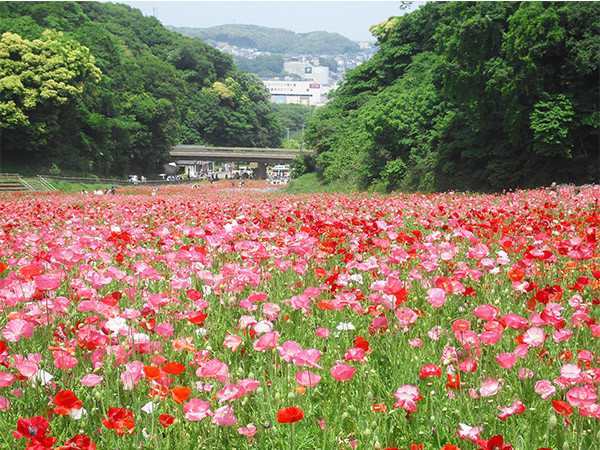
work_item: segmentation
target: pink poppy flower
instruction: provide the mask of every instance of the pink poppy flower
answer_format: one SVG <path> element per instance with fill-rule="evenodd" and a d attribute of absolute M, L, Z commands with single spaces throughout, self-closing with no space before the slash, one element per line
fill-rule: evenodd
<path fill-rule="evenodd" d="M 317 364 L 319 359 L 321 355 L 321 351 L 314 349 L 300 350 L 293 358 L 293 363 L 298 366 L 306 366 L 315 368 L 319 369 L 323 369 L 323 367 Z"/>
<path fill-rule="evenodd" d="M 313 387 L 319 383 L 321 379 L 321 376 L 310 371 L 301 371 L 296 373 L 295 377 L 299 385 L 309 387 Z"/>
<path fill-rule="evenodd" d="M 101 376 L 100 376 L 93 374 L 86 374 L 80 381 L 82 384 L 88 387 L 92 387 L 95 386 L 105 379 Z"/>
<path fill-rule="evenodd" d="M 223 347 L 231 349 L 234 352 L 238 349 L 242 341 L 242 338 L 236 335 L 228 334 L 227 334 L 225 338 L 223 343 Z"/>
<path fill-rule="evenodd" d="M 61 284 L 60 279 L 54 276 L 50 275 L 40 275 L 34 278 L 34 282 L 37 289 L 41 291 L 49 290 L 52 291 L 56 290 Z"/>
<path fill-rule="evenodd" d="M 534 374 L 533 371 L 527 368 L 522 368 L 518 370 L 517 376 L 523 381 L 527 379 L 533 378 Z"/>
<path fill-rule="evenodd" d="M 343 381 L 347 381 L 352 379 L 357 369 L 345 364 L 339 363 L 330 369 L 330 373 L 334 379 L 341 382 Z"/>
<path fill-rule="evenodd" d="M 537 347 L 541 347 L 545 341 L 547 337 L 546 333 L 542 329 L 538 327 L 532 327 L 524 333 L 523 338 L 523 342 L 531 346 Z"/>
<path fill-rule="evenodd" d="M 205 378 L 222 379 L 226 378 L 229 369 L 228 365 L 217 359 L 212 359 L 201 365 L 196 371 L 196 376 Z"/>
<path fill-rule="evenodd" d="M 574 331 L 564 328 L 563 329 L 555 330 L 553 334 L 553 340 L 557 343 L 568 340 L 572 337 Z"/>
<path fill-rule="evenodd" d="M 488 345 L 493 345 L 497 343 L 500 339 L 502 335 L 494 331 L 485 331 L 479 335 L 479 338 L 483 344 Z"/>
<path fill-rule="evenodd" d="M 496 359 L 499 365 L 504 368 L 510 370 L 516 362 L 516 356 L 512 353 L 502 353 L 500 354 L 495 356 Z"/>
<path fill-rule="evenodd" d="M 521 414 L 525 412 L 525 407 L 523 403 L 517 398 L 515 398 L 513 404 L 507 408 L 497 407 L 503 412 L 497 415 L 500 420 L 505 421 L 507 417 L 516 414 Z"/>
<path fill-rule="evenodd" d="M 534 389 L 536 393 L 540 394 L 543 400 L 548 400 L 556 391 L 556 387 L 548 380 L 540 380 L 535 385 Z"/>
<path fill-rule="evenodd" d="M 324 338 L 328 338 L 330 333 L 330 330 L 326 328 L 317 328 L 316 332 L 316 336 L 319 337 Z"/>
<path fill-rule="evenodd" d="M 282 346 L 277 347 L 278 352 L 283 359 L 288 363 L 292 361 L 292 360 L 302 349 L 301 345 L 295 341 L 285 341 Z"/>
<path fill-rule="evenodd" d="M 459 363 L 458 368 L 459 371 L 471 373 L 477 370 L 477 363 L 470 358 L 467 359 Z"/>
<path fill-rule="evenodd" d="M 238 381 L 238 385 L 242 391 L 246 394 L 256 389 L 260 386 L 260 381 L 249 378 L 246 378 L 248 379 L 242 379 Z"/>
<path fill-rule="evenodd" d="M 514 314 L 507 314 L 502 317 L 507 327 L 517 330 L 525 329 L 529 325 L 529 321 L 521 316 Z"/>
<path fill-rule="evenodd" d="M 212 422 L 217 425 L 222 426 L 232 426 L 238 423 L 238 419 L 233 416 L 234 411 L 232 407 L 226 405 L 219 408 L 213 413 L 213 417 Z"/>
<path fill-rule="evenodd" d="M 133 362 L 125 364 L 126 371 L 122 372 L 120 377 L 123 384 L 125 390 L 132 390 L 138 383 L 143 374 L 143 370 L 144 364 L 140 361 L 133 361 Z"/>
<path fill-rule="evenodd" d="M 0 372 L 0 388 L 7 387 L 12 385 L 16 379 L 15 375 L 8 373 L 4 372 Z"/>
<path fill-rule="evenodd" d="M 212 413 L 209 408 L 210 408 L 210 402 L 204 401 L 200 399 L 196 398 L 192 398 L 184 404 L 183 409 L 184 416 L 187 420 L 194 421 L 199 421 L 208 416 L 212 415 Z"/>
<path fill-rule="evenodd" d="M 245 427 L 241 427 L 237 430 L 240 435 L 251 436 L 255 435 L 258 432 L 257 427 L 252 424 L 249 424 Z"/>
<path fill-rule="evenodd" d="M 566 399 L 571 405 L 576 407 L 583 408 L 587 407 L 593 404 L 598 400 L 598 396 L 590 387 L 584 386 L 577 386 L 567 391 L 566 395 Z"/>
<path fill-rule="evenodd" d="M 366 362 L 364 358 L 366 354 L 364 349 L 362 348 L 355 347 L 347 350 L 345 354 L 343 355 L 343 359 L 346 361 L 358 361 L 362 363 Z"/>
<path fill-rule="evenodd" d="M 393 397 L 397 399 L 397 402 L 393 406 L 397 408 L 400 407 L 408 411 L 415 411 L 418 409 L 415 402 L 423 399 L 420 395 L 419 391 L 417 387 L 412 385 L 404 385 L 399 387 L 393 395 Z"/>
<path fill-rule="evenodd" d="M 434 308 L 438 308 L 442 306 L 446 303 L 447 299 L 444 290 L 439 288 L 430 288 L 427 292 L 426 300 L 431 303 Z"/>
<path fill-rule="evenodd" d="M 10 400 L 3 396 L 0 396 L 0 410 L 6 410 L 10 408 Z"/>
<path fill-rule="evenodd" d="M 27 359 L 19 362 L 16 366 L 20 374 L 24 377 L 28 379 L 34 377 L 38 370 L 38 363 L 39 362 Z"/>
<path fill-rule="evenodd" d="M 409 345 L 413 346 L 414 347 L 423 347 L 422 340 L 418 338 L 417 338 L 409 341 Z"/>
<path fill-rule="evenodd" d="M 495 395 L 501 388 L 500 383 L 490 376 L 487 381 L 483 382 L 480 388 L 480 393 L 482 397 L 489 397 Z"/>
<path fill-rule="evenodd" d="M 277 345 L 279 337 L 279 332 L 275 331 L 271 331 L 266 333 L 253 343 L 254 350 L 259 351 L 263 351 L 267 349 L 274 349 Z"/>
<path fill-rule="evenodd" d="M 53 362 L 55 366 L 61 369 L 69 370 L 70 369 L 74 367 L 78 364 L 78 360 L 75 358 L 67 354 L 62 354 L 58 355 Z"/>
<path fill-rule="evenodd" d="M 480 305 L 471 313 L 480 319 L 486 321 L 488 321 L 496 319 L 498 315 L 498 308 L 488 304 L 484 305 Z"/>
<path fill-rule="evenodd" d="M 161 323 L 156 326 L 156 333 L 164 337 L 169 337 L 173 336 L 174 328 L 173 324 L 167 323 Z"/>
<path fill-rule="evenodd" d="M 31 338 L 34 331 L 34 325 L 30 322 L 26 321 L 22 319 L 15 319 L 8 322 L 2 332 L 3 337 L 10 342 L 17 342 L 22 338 L 20 337 Z"/>
<path fill-rule="evenodd" d="M 217 398 L 219 399 L 219 403 L 226 401 L 231 401 L 242 397 L 244 394 L 243 390 L 238 386 L 231 384 L 227 384 L 221 390 L 216 393 Z"/>
<path fill-rule="evenodd" d="M 472 427 L 463 423 L 458 423 L 461 428 L 457 431 L 457 435 L 464 440 L 468 439 L 474 443 L 480 438 L 479 434 L 485 427 L 479 426 Z"/>

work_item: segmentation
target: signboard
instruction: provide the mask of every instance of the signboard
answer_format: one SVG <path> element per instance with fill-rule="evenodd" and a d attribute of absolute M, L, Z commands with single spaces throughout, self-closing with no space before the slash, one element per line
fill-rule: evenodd
<path fill-rule="evenodd" d="M 318 89 L 320 88 L 320 84 L 310 84 L 309 87 L 311 89 Z"/>

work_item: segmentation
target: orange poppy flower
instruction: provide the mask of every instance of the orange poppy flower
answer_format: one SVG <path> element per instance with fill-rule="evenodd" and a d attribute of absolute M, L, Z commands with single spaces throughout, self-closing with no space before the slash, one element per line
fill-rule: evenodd
<path fill-rule="evenodd" d="M 191 393 L 191 389 L 188 387 L 180 386 L 171 390 L 171 395 L 174 401 L 179 404 L 182 404 L 190 397 Z"/>
<path fill-rule="evenodd" d="M 145 375 L 148 380 L 154 380 L 160 377 L 163 373 L 158 367 L 152 366 L 144 366 L 143 370 L 144 370 Z"/>

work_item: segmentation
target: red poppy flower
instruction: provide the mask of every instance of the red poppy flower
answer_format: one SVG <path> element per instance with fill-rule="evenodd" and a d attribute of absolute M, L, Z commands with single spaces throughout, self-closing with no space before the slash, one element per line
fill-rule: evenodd
<path fill-rule="evenodd" d="M 162 371 L 169 374 L 174 375 L 178 375 L 182 373 L 185 369 L 185 366 L 179 363 L 175 362 L 169 362 L 162 367 Z"/>
<path fill-rule="evenodd" d="M 169 427 L 174 421 L 174 417 L 171 415 L 167 414 L 163 414 L 159 416 L 159 422 L 164 428 Z"/>
<path fill-rule="evenodd" d="M 96 450 L 97 446 L 95 443 L 91 442 L 90 438 L 86 435 L 78 434 L 71 439 L 67 440 L 63 446 L 56 448 L 56 450 Z"/>
<path fill-rule="evenodd" d="M 462 450 L 458 447 L 448 443 L 443 447 L 439 450 Z"/>
<path fill-rule="evenodd" d="M 54 409 L 54 413 L 61 415 L 66 415 L 70 414 L 73 409 L 78 410 L 82 408 L 82 401 L 78 399 L 76 395 L 72 391 L 68 390 L 61 390 L 54 397 L 53 401 L 56 406 Z"/>
<path fill-rule="evenodd" d="M 16 438 L 21 438 L 23 437 L 29 439 L 37 438 L 47 434 L 50 424 L 44 417 L 40 416 L 36 416 L 28 419 L 19 419 L 17 423 L 17 431 L 13 431 L 13 436 Z"/>
<path fill-rule="evenodd" d="M 385 403 L 379 403 L 381 404 L 374 403 L 371 408 L 373 412 L 386 412 L 387 408 Z"/>
<path fill-rule="evenodd" d="M 207 315 L 209 314 L 203 313 L 200 311 L 195 311 L 197 312 L 192 312 L 187 315 L 187 320 L 194 324 L 198 325 L 198 326 L 202 327 L 204 324 L 205 319 L 209 316 Z"/>
<path fill-rule="evenodd" d="M 513 445 L 505 444 L 502 435 L 498 435 L 493 437 L 488 441 L 482 440 L 478 442 L 481 447 L 479 450 L 513 450 Z"/>
<path fill-rule="evenodd" d="M 427 364 L 420 369 L 419 376 L 422 378 L 432 377 L 437 376 L 441 376 L 442 374 L 442 369 L 438 366 L 434 364 Z"/>
<path fill-rule="evenodd" d="M 153 380 L 159 378 L 163 373 L 158 367 L 152 366 L 144 366 L 143 370 L 144 370 L 145 375 L 147 380 Z"/>
<path fill-rule="evenodd" d="M 174 401 L 179 404 L 182 404 L 189 398 L 191 394 L 191 389 L 188 387 L 180 386 L 175 388 L 171 391 L 171 395 Z"/>
<path fill-rule="evenodd" d="M 447 388 L 456 390 L 460 390 L 461 388 L 460 374 L 456 372 L 456 375 L 447 374 L 448 381 L 449 381 L 446 385 Z"/>
<path fill-rule="evenodd" d="M 124 435 L 126 430 L 130 434 L 132 434 L 135 428 L 133 414 L 132 412 L 122 408 L 111 407 L 107 414 L 107 418 L 102 418 L 102 422 L 104 426 L 115 431 L 119 436 Z"/>
<path fill-rule="evenodd" d="M 277 415 L 277 419 L 279 423 L 293 423 L 303 419 L 304 413 L 302 409 L 295 407 L 286 407 L 278 410 Z"/>

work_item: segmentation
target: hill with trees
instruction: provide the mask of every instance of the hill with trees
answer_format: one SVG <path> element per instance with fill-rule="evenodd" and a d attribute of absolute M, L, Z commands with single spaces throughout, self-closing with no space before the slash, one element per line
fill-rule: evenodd
<path fill-rule="evenodd" d="M 334 98 L 310 120 L 305 137 L 318 152 L 317 164 L 326 180 L 345 180 L 361 187 L 385 190 L 489 190 L 546 185 L 553 181 L 578 183 L 597 182 L 600 170 L 599 154 L 600 94 L 598 87 L 600 60 L 600 2 L 430 2 L 413 12 L 372 27 L 380 49 L 372 59 L 346 74 L 345 81 L 335 93 Z"/>
<path fill-rule="evenodd" d="M 190 37 L 197 37 L 209 43 L 214 45 L 218 42 L 225 42 L 231 45 L 243 48 L 253 48 L 261 51 L 279 54 L 332 54 L 355 53 L 360 51 L 359 44 L 337 33 L 331 33 L 323 31 L 318 31 L 306 33 L 297 33 L 285 29 L 264 27 L 255 25 L 230 24 L 207 28 L 175 27 L 169 28 Z"/>
<path fill-rule="evenodd" d="M 144 17 L 139 10 L 120 4 L 89 2 L 0 2 L 0 137 L 2 165 L 35 165 L 48 168 L 54 163 L 63 168 L 106 174 L 123 175 L 136 171 L 148 174 L 157 174 L 172 145 L 179 143 L 242 146 L 278 146 L 283 130 L 273 114 L 267 90 L 256 76 L 236 69 L 231 57 L 214 49 L 200 40 L 189 38 L 165 28 L 154 17 Z"/>

